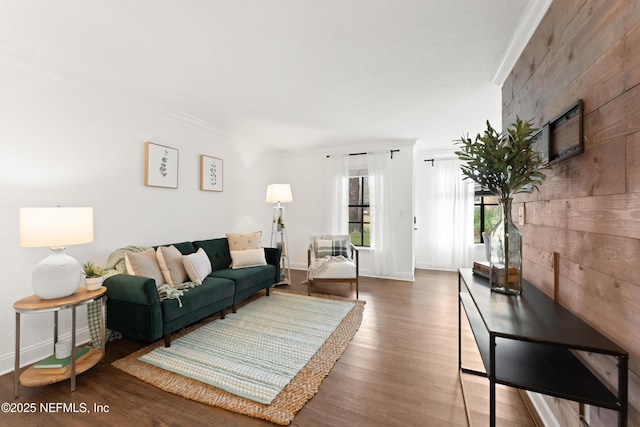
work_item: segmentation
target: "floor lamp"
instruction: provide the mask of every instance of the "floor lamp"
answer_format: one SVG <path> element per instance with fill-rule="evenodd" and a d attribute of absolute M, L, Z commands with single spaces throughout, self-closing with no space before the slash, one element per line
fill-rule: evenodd
<path fill-rule="evenodd" d="M 278 203 L 273 209 L 271 240 L 271 247 L 280 247 L 282 251 L 281 259 L 285 260 L 282 268 L 286 268 L 287 272 L 286 278 L 290 281 L 290 267 L 288 253 L 288 245 L 285 225 L 284 220 L 284 208 L 280 203 L 287 203 L 293 201 L 290 184 L 271 184 L 267 186 L 266 203 Z"/>

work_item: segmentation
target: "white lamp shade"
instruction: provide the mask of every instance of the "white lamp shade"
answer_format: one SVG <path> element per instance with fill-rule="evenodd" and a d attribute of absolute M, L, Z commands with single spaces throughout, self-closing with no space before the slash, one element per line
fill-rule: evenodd
<path fill-rule="evenodd" d="M 290 184 L 271 184 L 267 186 L 266 199 L 266 203 L 284 203 L 293 201 L 292 196 Z"/>
<path fill-rule="evenodd" d="M 93 242 L 93 208 L 87 207 L 48 207 L 44 208 L 20 208 L 20 247 L 60 247 L 77 244 Z"/>

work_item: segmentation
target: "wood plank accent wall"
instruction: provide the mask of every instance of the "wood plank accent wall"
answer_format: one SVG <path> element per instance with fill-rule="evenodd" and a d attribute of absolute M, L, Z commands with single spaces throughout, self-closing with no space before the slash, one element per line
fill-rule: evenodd
<path fill-rule="evenodd" d="M 555 0 L 503 85 L 503 126 L 513 123 L 517 116 L 535 120 L 538 127 L 553 119 L 579 98 L 584 100 L 584 153 L 554 164 L 540 192 L 518 196 L 514 202 L 514 216 L 523 205 L 527 224 L 520 226 L 523 236 L 524 276 L 553 298 L 554 292 L 554 268 L 559 268 L 559 302 L 628 350 L 630 354 L 629 385 L 629 425 L 640 426 L 640 110 L 640 0 Z M 577 404 L 549 398 L 551 406 L 565 425 L 578 425 Z M 617 385 L 613 360 L 583 354 L 589 365 L 613 385 Z M 592 426 L 615 426 L 615 415 L 612 411 L 591 409 Z M 554 251 L 559 253 L 559 265 L 554 266 Z"/>

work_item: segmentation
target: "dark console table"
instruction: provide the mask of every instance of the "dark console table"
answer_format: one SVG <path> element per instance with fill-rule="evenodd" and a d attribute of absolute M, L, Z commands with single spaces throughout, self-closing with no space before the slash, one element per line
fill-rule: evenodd
<path fill-rule="evenodd" d="M 459 304 L 458 355 L 460 372 L 488 377 L 490 384 L 490 425 L 495 427 L 496 405 L 496 384 L 500 384 L 606 408 L 618 411 L 618 426 L 626 426 L 628 411 L 628 355 L 626 351 L 564 308 L 528 282 L 524 281 L 522 296 L 512 296 L 491 292 L 488 279 L 475 275 L 468 269 L 459 269 Z M 617 392 L 611 392 L 570 350 L 581 350 L 611 356 L 617 358 L 618 374 Z M 462 363 L 462 349 L 461 328 L 463 311 L 469 322 L 486 372 L 463 368 Z"/>

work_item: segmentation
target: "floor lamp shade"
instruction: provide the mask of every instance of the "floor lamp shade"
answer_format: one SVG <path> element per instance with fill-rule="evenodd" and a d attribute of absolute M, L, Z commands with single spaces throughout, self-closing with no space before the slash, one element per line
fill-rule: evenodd
<path fill-rule="evenodd" d="M 268 203 L 284 203 L 292 201 L 292 194 L 290 184 L 271 184 L 267 186 L 266 201 Z"/>
<path fill-rule="evenodd" d="M 88 243 L 93 241 L 93 208 L 85 207 L 49 207 L 45 208 L 20 208 L 20 247 L 51 247 L 51 254 L 39 263 L 34 270 L 32 277 L 32 286 L 35 294 L 44 299 L 51 299 L 64 297 L 74 293 L 82 281 L 82 268 L 79 262 L 65 253 L 65 246 L 70 245 Z"/>

